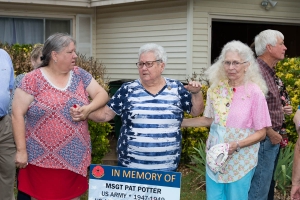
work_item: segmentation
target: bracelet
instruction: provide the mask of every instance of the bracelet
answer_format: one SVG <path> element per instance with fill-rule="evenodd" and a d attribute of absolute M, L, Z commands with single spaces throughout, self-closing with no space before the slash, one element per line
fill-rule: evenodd
<path fill-rule="evenodd" d="M 239 152 L 240 150 L 240 146 L 238 141 L 236 141 L 237 147 L 236 152 Z"/>

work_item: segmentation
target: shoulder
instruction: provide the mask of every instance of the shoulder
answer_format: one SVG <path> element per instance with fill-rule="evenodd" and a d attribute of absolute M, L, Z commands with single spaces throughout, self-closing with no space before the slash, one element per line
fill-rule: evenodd
<path fill-rule="evenodd" d="M 72 71 L 76 74 L 80 74 L 84 73 L 91 74 L 89 72 L 82 68 L 78 66 L 74 66 L 73 70 Z"/>
<path fill-rule="evenodd" d="M 19 74 L 21 75 L 19 76 L 24 75 L 24 77 L 36 76 L 41 75 L 42 75 L 41 68 L 39 68 L 32 70 L 32 71 L 25 74 Z"/>
<path fill-rule="evenodd" d="M 180 81 L 173 79 L 165 77 L 163 78 L 165 79 L 167 83 L 179 85 L 183 85 Z"/>
<path fill-rule="evenodd" d="M 0 49 L 0 56 L 3 57 L 10 58 L 9 54 L 3 49 Z"/>
<path fill-rule="evenodd" d="M 135 88 L 140 86 L 139 81 L 137 80 L 129 80 L 129 81 L 122 84 L 121 87 L 122 90 L 133 90 Z"/>
<path fill-rule="evenodd" d="M 264 95 L 260 87 L 255 83 L 248 83 L 247 86 L 247 88 L 251 94 L 253 94 L 257 96 L 264 96 Z"/>

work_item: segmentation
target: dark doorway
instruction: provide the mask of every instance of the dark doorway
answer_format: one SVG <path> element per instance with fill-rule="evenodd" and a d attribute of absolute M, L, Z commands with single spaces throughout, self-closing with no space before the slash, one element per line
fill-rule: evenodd
<path fill-rule="evenodd" d="M 223 46 L 228 42 L 234 40 L 239 40 L 244 43 L 248 44 L 250 46 L 254 40 L 254 37 L 259 33 L 264 30 L 269 29 L 277 30 L 283 33 L 286 47 L 287 47 L 286 56 L 291 57 L 300 57 L 300 26 L 292 25 L 265 24 L 248 23 L 244 22 L 245 23 L 237 22 L 230 22 L 212 21 L 212 43 L 211 62 L 213 62 L 219 55 L 221 51 Z"/>

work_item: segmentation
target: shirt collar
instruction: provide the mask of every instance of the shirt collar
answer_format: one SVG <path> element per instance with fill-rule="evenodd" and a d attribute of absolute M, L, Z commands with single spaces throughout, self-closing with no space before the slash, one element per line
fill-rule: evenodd
<path fill-rule="evenodd" d="M 258 57 L 257 60 L 260 65 L 262 68 L 273 76 L 275 76 L 276 75 L 275 68 L 270 67 L 264 60 Z"/>

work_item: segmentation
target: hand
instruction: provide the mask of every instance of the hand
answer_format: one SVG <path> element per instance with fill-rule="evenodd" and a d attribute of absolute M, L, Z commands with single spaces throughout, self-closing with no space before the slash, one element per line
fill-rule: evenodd
<path fill-rule="evenodd" d="M 202 85 L 201 86 L 200 82 L 196 81 L 190 81 L 187 86 L 186 84 L 184 87 L 189 91 L 192 93 L 196 93 L 195 94 L 200 92 Z"/>
<path fill-rule="evenodd" d="M 286 105 L 288 106 L 284 106 L 283 109 L 284 114 L 285 114 L 289 115 L 293 113 L 293 109 L 291 105 Z"/>
<path fill-rule="evenodd" d="M 282 141 L 282 136 L 277 132 L 272 129 L 269 129 L 267 133 L 268 137 L 269 137 L 271 142 L 273 145 L 278 144 Z"/>
<path fill-rule="evenodd" d="M 230 142 L 229 145 L 228 155 L 232 155 L 237 149 L 238 146 L 236 141 L 232 142 Z"/>
<path fill-rule="evenodd" d="M 292 200 L 300 200 L 300 185 L 293 185 L 290 193 L 291 199 Z"/>
<path fill-rule="evenodd" d="M 85 120 L 87 116 L 84 108 L 76 104 L 74 104 L 70 109 L 70 114 L 72 118 L 73 121 L 81 121 Z"/>
<path fill-rule="evenodd" d="M 15 158 L 15 163 L 17 168 L 25 168 L 28 164 L 28 157 L 26 149 L 24 150 L 20 150 L 22 151 L 17 150 Z"/>

